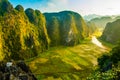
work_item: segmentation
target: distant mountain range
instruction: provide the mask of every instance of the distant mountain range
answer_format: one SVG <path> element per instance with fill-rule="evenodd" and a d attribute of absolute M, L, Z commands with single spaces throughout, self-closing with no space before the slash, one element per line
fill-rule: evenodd
<path fill-rule="evenodd" d="M 111 16 L 101 16 L 94 18 L 90 17 L 93 18 L 89 21 L 85 21 L 88 22 L 90 22 L 95 24 L 96 26 L 96 27 L 104 29 L 107 23 L 115 21 L 118 19 L 120 19 L 120 16 L 118 15 L 113 15 Z"/>
<path fill-rule="evenodd" d="M 85 15 L 84 18 L 86 21 L 90 21 L 92 19 L 96 18 L 100 18 L 101 16 L 102 15 L 91 14 L 89 15 Z"/>

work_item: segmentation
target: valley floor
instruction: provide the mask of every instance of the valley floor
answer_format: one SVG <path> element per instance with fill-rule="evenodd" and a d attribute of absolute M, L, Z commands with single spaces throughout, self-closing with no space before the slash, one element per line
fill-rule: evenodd
<path fill-rule="evenodd" d="M 61 46 L 57 47 L 54 47 L 47 51 L 43 53 L 41 53 L 38 57 L 30 59 L 27 62 L 30 67 L 32 71 L 36 76 L 38 79 L 39 80 L 84 80 L 89 74 L 92 71 L 93 67 L 97 65 L 97 58 L 103 54 L 104 53 L 110 51 L 110 49 L 108 48 L 103 48 L 98 46 L 94 44 L 93 44 L 91 40 L 85 40 L 82 44 L 72 47 L 65 47 Z"/>

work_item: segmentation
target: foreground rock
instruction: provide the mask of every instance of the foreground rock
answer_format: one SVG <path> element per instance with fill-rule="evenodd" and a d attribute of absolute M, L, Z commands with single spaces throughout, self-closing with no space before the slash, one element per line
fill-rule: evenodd
<path fill-rule="evenodd" d="M 25 63 L 24 61 L 15 62 L 11 61 L 12 62 L 5 62 L 7 63 L 3 62 L 0 62 L 0 80 L 37 80 L 35 76 L 33 74 L 29 68 Z"/>

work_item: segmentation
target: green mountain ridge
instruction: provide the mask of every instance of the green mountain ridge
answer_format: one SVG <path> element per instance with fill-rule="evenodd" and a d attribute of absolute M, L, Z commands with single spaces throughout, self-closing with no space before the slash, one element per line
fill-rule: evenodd
<path fill-rule="evenodd" d="M 32 57 L 37 55 L 38 53 L 38 49 L 40 53 L 41 52 L 48 48 L 48 42 L 49 44 L 48 38 L 46 31 L 45 25 L 39 26 L 40 27 L 38 30 L 38 27 L 32 23 L 30 23 L 28 18 L 23 10 L 18 10 L 21 8 L 18 8 L 14 9 L 10 3 L 6 0 L 2 0 L 0 3 L 0 10 L 1 8 L 0 15 L 1 13 L 0 18 L 0 37 L 1 45 L 0 43 L 1 49 L 0 47 L 1 54 L 0 56 L 3 56 L 0 60 L 4 59 L 3 58 L 7 59 L 11 59 L 11 58 L 16 60 L 17 59 L 23 59 Z M 44 17 L 40 16 L 40 19 L 37 21 L 42 21 L 39 23 L 44 24 L 45 24 Z M 5 6 L 7 7 L 4 7 Z"/>

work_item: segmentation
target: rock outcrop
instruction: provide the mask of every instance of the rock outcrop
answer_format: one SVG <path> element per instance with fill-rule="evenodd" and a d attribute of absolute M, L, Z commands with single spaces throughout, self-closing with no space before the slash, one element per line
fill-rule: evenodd
<path fill-rule="evenodd" d="M 4 63 L 6 62 L 0 62 L 0 80 L 37 80 L 37 79 L 33 74 L 30 69 L 25 63 L 24 61 L 19 61 L 17 62 L 12 61 L 8 62 Z"/>

